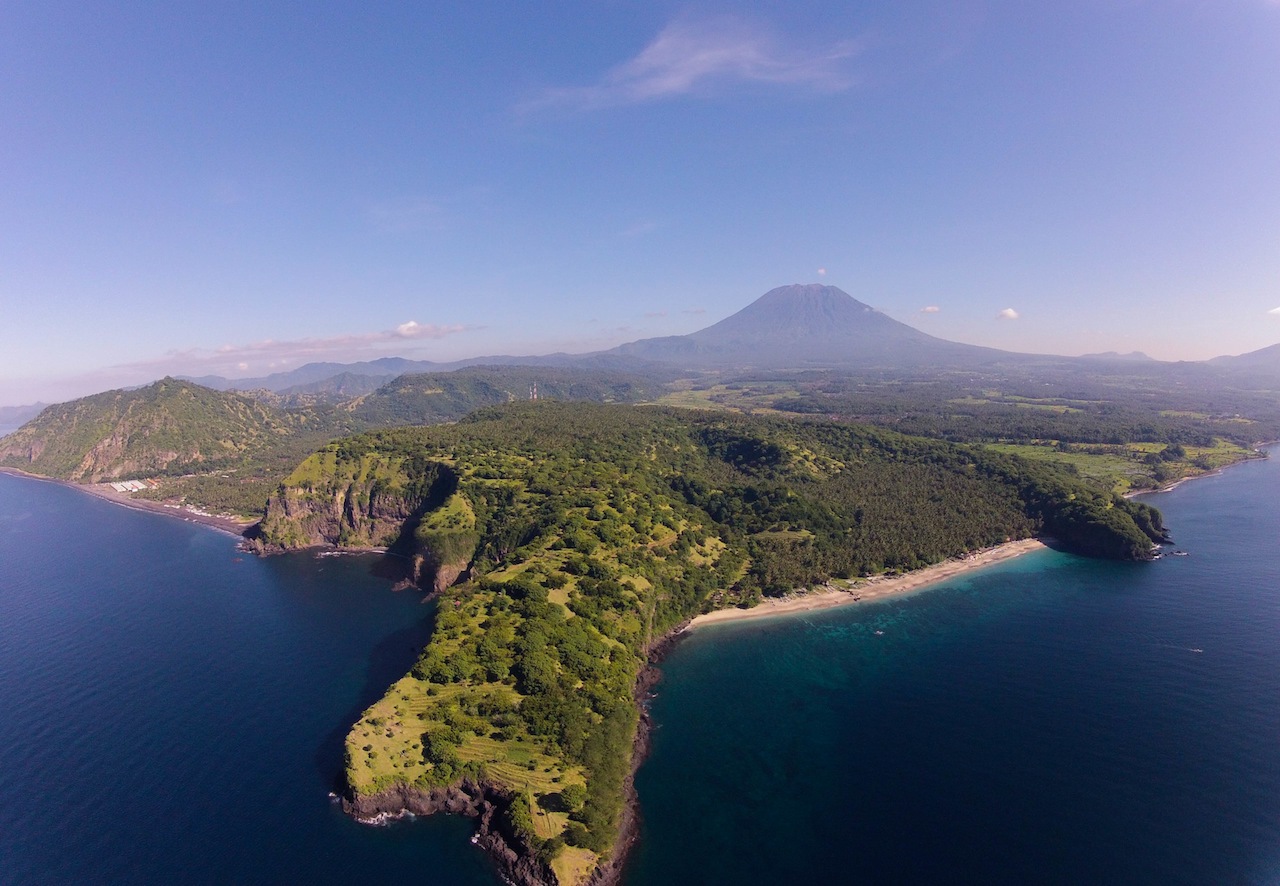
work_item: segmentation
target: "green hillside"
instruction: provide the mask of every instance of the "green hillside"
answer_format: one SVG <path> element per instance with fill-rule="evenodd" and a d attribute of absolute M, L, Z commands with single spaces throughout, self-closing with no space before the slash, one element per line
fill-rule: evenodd
<path fill-rule="evenodd" d="M 618 372 L 542 367 L 469 367 L 451 372 L 408 374 L 397 377 L 370 394 L 351 399 L 343 406 L 366 427 L 431 424 L 457 420 L 477 408 L 530 399 L 536 384 L 539 400 L 606 402 L 635 402 L 657 395 L 657 385 L 636 376 Z"/>
<path fill-rule="evenodd" d="M 115 390 L 48 407 L 39 416 L 0 441 L 0 465 L 82 483 L 141 478 L 161 478 L 160 488 L 134 494 L 140 497 L 183 501 L 219 512 L 234 513 L 251 520 L 260 517 L 268 496 L 301 459 L 333 438 L 370 428 L 455 421 L 477 408 L 526 398 L 536 382 L 540 400 L 634 401 L 650 395 L 646 382 L 618 373 L 521 367 L 497 367 L 403 376 L 341 403 L 316 393 L 288 395 L 220 392 L 193 383 L 169 378 L 136 390 Z"/>
<path fill-rule="evenodd" d="M 1045 531 L 1083 553 L 1142 558 L 1162 532 L 1157 511 L 1094 489 L 1057 467 L 964 446 L 818 421 L 786 421 L 654 408 L 526 402 L 480 412 L 453 426 L 378 431 L 333 443 L 301 464 L 271 500 L 261 543 L 286 548 L 321 541 L 387 545 L 418 558 L 422 581 L 465 579 L 442 592 L 434 634 L 416 666 L 357 722 L 347 737 L 347 778 L 357 810 L 374 811 L 393 788 L 428 790 L 468 779 L 497 787 L 508 797 L 507 828 L 563 881 L 575 880 L 613 850 L 637 721 L 633 690 L 653 642 L 695 614 L 837 579 L 919 567 L 983 547 Z"/>
<path fill-rule="evenodd" d="M 44 475 L 84 482 L 141 476 L 167 475 L 232 467 L 249 457 L 274 448 L 307 424 L 307 416 L 288 416 L 245 396 L 218 392 L 190 383 L 167 378 L 140 389 L 112 391 L 48 407 L 27 425 L 0 441 L 0 464 Z"/>

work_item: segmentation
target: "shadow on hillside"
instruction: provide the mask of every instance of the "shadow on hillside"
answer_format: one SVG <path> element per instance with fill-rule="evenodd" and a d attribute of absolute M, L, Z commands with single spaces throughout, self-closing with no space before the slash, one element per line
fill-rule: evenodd
<path fill-rule="evenodd" d="M 365 680 L 353 707 L 344 714 L 324 738 L 315 753 L 315 763 L 320 773 L 332 783 L 331 790 L 340 795 L 345 794 L 346 786 L 343 778 L 345 738 L 351 726 L 371 704 L 381 698 L 388 686 L 408 672 L 431 635 L 435 620 L 435 603 L 430 603 L 422 619 L 412 626 L 392 633 L 378 643 L 371 652 Z"/>

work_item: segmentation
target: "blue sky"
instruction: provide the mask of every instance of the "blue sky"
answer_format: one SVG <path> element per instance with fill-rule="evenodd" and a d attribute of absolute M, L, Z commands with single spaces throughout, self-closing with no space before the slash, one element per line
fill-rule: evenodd
<path fill-rule="evenodd" d="M 481 354 L 595 350 L 635 338 L 692 331 L 728 315 L 777 284 L 825 281 L 903 321 L 943 338 L 1016 350 L 1061 353 L 1139 349 L 1161 359 L 1200 359 L 1280 342 L 1280 2 L 1264 0 L 1074 0 L 1070 2 L 789 2 L 748 4 L 639 2 L 403 4 L 7 2 L 0 12 L 0 404 L 59 399 L 172 374 L 260 375 L 317 360 L 353 360 L 393 354 L 440 361 Z"/>

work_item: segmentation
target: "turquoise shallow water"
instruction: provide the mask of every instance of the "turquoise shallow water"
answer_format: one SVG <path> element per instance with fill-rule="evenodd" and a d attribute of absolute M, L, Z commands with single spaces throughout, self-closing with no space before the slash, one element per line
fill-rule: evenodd
<path fill-rule="evenodd" d="M 1280 883 L 1280 462 L 1248 464 L 1155 498 L 1190 556 L 1146 564 L 1101 563 L 1052 552 L 1033 554 L 912 597 L 865 607 L 709 629 L 676 646 L 654 703 L 654 751 L 638 775 L 644 826 L 626 883 L 775 883 L 801 880 L 860 883 Z M 0 882 L 240 883 L 394 881 L 460 884 L 496 883 L 490 864 L 468 841 L 469 821 L 442 817 L 384 828 L 359 827 L 328 802 L 346 726 L 360 709 L 409 666 L 430 616 L 416 596 L 391 593 L 373 558 L 248 557 L 225 535 L 164 517 L 132 512 L 56 485 L 0 476 Z"/>
<path fill-rule="evenodd" d="M 1154 498 L 1190 555 L 1144 564 L 1104 563 L 1050 551 L 1031 554 L 913 597 L 819 614 L 721 626 L 698 632 L 671 654 L 652 710 L 658 724 L 653 753 L 637 778 L 645 825 L 627 882 L 771 883 L 804 880 L 850 883 L 1280 883 L 1280 463 L 1247 464 Z"/>

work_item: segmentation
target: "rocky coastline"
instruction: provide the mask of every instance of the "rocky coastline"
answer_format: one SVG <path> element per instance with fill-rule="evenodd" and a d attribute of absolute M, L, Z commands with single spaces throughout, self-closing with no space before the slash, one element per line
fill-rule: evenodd
<path fill-rule="evenodd" d="M 639 799 L 635 787 L 635 775 L 651 751 L 653 723 L 648 704 L 654 696 L 653 690 L 662 678 L 661 663 L 685 634 L 689 623 L 687 619 L 666 633 L 650 647 L 646 664 L 638 676 L 633 695 L 639 711 L 639 718 L 633 746 L 630 771 L 624 783 L 624 804 L 619 825 L 619 832 L 610 858 L 599 865 L 587 882 L 588 886 L 617 886 L 629 856 L 639 836 Z"/>
<path fill-rule="evenodd" d="M 504 818 L 500 813 L 513 801 L 510 794 L 491 784 L 465 779 L 456 784 L 427 790 L 401 784 L 375 795 L 343 797 L 342 804 L 344 811 L 366 824 L 382 824 L 408 815 L 423 816 L 438 813 L 458 814 L 479 819 L 474 842 L 486 851 L 494 861 L 505 880 L 520 886 L 555 886 L 557 880 L 551 871 L 522 840 L 503 826 Z"/>

